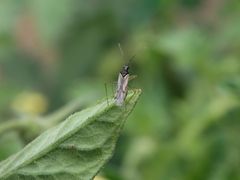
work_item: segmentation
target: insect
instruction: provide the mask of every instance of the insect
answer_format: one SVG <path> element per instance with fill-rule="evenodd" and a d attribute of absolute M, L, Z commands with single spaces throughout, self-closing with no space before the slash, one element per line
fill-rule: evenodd
<path fill-rule="evenodd" d="M 114 100 L 115 98 L 115 104 L 118 106 L 122 106 L 127 95 L 128 90 L 129 74 L 129 65 L 131 61 L 134 57 L 134 56 L 129 60 L 128 64 L 125 64 L 120 72 L 118 76 L 117 86 L 115 95 Z M 123 56 L 123 52 L 119 43 L 119 48 Z"/>
<path fill-rule="evenodd" d="M 117 106 L 122 106 L 127 94 L 128 89 L 129 73 L 129 67 L 128 65 L 124 65 L 122 69 L 119 74 L 118 78 L 117 87 L 115 95 L 115 102 Z"/>

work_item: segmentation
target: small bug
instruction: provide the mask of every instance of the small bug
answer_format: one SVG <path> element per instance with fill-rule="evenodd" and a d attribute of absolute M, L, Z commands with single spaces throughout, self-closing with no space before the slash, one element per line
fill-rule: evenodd
<path fill-rule="evenodd" d="M 115 102 L 117 106 L 122 106 L 125 99 L 127 95 L 128 88 L 129 74 L 129 65 L 124 65 L 122 69 L 119 74 L 118 78 L 117 87 L 115 95 Z"/>
<path fill-rule="evenodd" d="M 129 74 L 129 65 L 132 60 L 135 56 L 135 55 L 129 59 L 128 64 L 125 64 L 120 72 L 118 76 L 117 86 L 115 96 L 115 104 L 118 106 L 122 106 L 127 95 L 128 89 L 128 83 L 131 78 Z M 123 52 L 119 43 L 119 48 L 122 54 L 122 56 L 124 56 Z M 134 78 L 133 76 L 132 78 Z"/>

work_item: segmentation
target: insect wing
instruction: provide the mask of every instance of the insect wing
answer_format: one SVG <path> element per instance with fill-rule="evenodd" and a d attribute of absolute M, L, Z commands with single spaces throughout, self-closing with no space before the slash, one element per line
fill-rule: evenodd
<path fill-rule="evenodd" d="M 128 87 L 129 75 L 127 74 L 123 79 L 122 86 L 122 90 L 126 93 L 127 93 Z"/>
<path fill-rule="evenodd" d="M 127 90 L 128 86 L 127 88 L 128 85 L 129 75 L 124 76 L 124 78 L 120 73 L 119 75 L 117 89 L 116 96 L 115 94 L 116 104 L 119 106 L 121 106 L 123 103 L 127 94 Z"/>
<path fill-rule="evenodd" d="M 117 92 L 122 90 L 122 83 L 123 85 L 124 78 L 121 73 L 119 73 L 117 85 Z"/>

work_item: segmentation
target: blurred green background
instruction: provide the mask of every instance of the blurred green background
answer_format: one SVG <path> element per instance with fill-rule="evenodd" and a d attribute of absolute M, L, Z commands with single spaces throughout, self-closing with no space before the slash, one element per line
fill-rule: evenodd
<path fill-rule="evenodd" d="M 181 0 L 177 1 L 157 0 L 91 0 L 87 1 L 67 0 L 0 0 L 0 7 L 0 160 L 7 158 L 10 154 L 15 153 L 44 130 L 62 120 L 73 112 L 95 103 L 98 100 L 106 97 L 104 84 L 107 84 L 109 97 L 113 96 L 118 73 L 121 67 L 132 55 L 137 54 L 130 68 L 130 73 L 139 76 L 129 83 L 130 88 L 141 88 L 143 93 L 134 111 L 128 120 L 118 143 L 114 157 L 102 170 L 98 179 L 119 180 L 236 180 L 240 179 L 240 93 L 240 2 L 236 0 Z M 118 48 L 120 42 L 125 53 L 125 60 L 121 55 Z"/>

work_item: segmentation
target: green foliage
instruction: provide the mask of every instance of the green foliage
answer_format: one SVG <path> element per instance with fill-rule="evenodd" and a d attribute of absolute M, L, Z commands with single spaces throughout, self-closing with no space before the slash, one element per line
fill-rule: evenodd
<path fill-rule="evenodd" d="M 21 138 L 20 137 L 15 131 L 8 131 L 8 132 L 1 135 L 0 142 L 0 160 L 6 159 L 6 158 L 22 149 L 24 145 Z"/>
<path fill-rule="evenodd" d="M 140 90 L 136 90 L 130 92 L 123 107 L 119 107 L 115 105 L 114 99 L 102 101 L 94 106 L 72 115 L 63 122 L 43 133 L 19 152 L 5 160 L 0 165 L 0 179 L 51 179 L 92 179 L 100 169 L 112 155 L 118 137 L 126 118 L 133 109 L 138 98 L 141 92 Z"/>
<path fill-rule="evenodd" d="M 238 140 L 240 129 L 240 61 L 240 23 L 239 19 L 240 5 L 239 0 L 183 0 L 179 1 L 155 0 L 103 0 L 99 1 L 55 0 L 27 0 L 23 2 L 16 0 L 1 0 L 0 5 L 0 150 L 0 158 L 5 158 L 19 149 L 41 133 L 61 122 L 72 113 L 84 108 L 96 100 L 105 96 L 104 83 L 108 84 L 108 97 L 114 94 L 117 77 L 122 65 L 128 58 L 135 54 L 135 58 L 130 65 L 130 74 L 138 77 L 129 82 L 129 88 L 138 87 L 144 90 L 141 100 L 126 124 L 112 160 L 101 171 L 101 175 L 109 180 L 203 180 L 238 180 L 240 176 L 240 145 Z M 28 92 L 36 92 L 47 100 L 48 107 L 41 107 L 38 102 L 32 103 L 27 103 L 27 98 L 15 108 L 11 107 L 21 94 L 32 95 Z M 47 111 L 37 114 L 33 117 L 29 114 L 20 113 L 24 105 L 35 110 L 45 109 Z M 122 58 L 117 46 L 120 41 L 126 57 Z M 7 141 L 11 141 L 12 151 L 5 145 Z"/>

